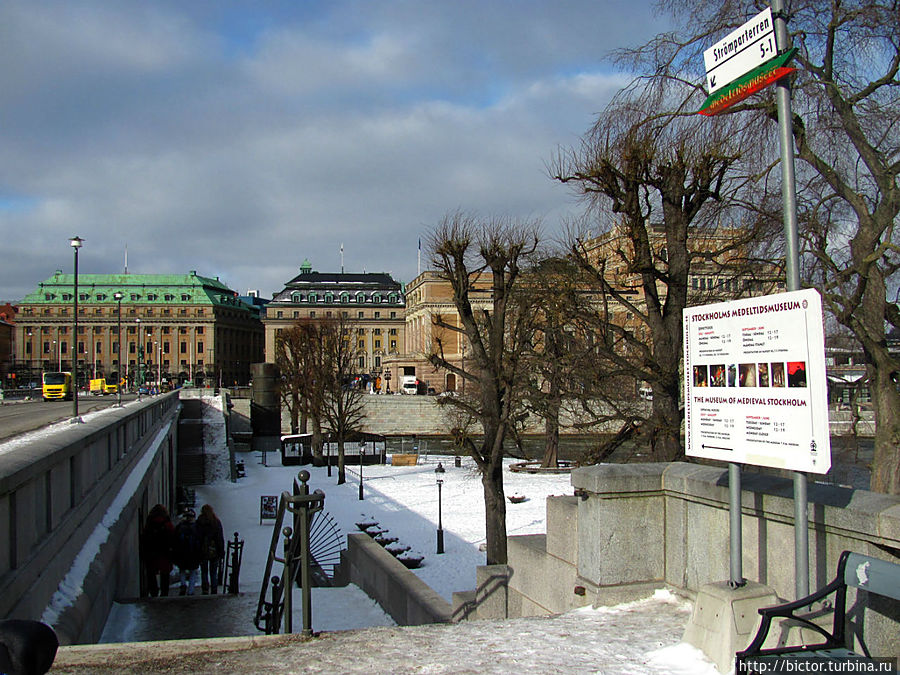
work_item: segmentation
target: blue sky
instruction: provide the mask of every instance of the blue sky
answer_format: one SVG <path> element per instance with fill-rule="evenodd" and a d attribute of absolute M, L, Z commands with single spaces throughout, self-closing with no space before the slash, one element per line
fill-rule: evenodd
<path fill-rule="evenodd" d="M 387 271 L 406 283 L 416 275 L 418 238 L 445 214 L 458 209 L 484 214 L 543 219 L 549 237 L 580 207 L 566 188 L 547 178 L 545 164 L 560 146 L 573 146 L 628 76 L 608 63 L 611 49 L 641 42 L 668 26 L 647 1 L 424 1 L 236 2 L 208 0 L 140 2 L 4 0 L 0 5 L 0 227 L 6 248 L 0 271 L 0 300 L 18 300 L 58 268 L 68 271 L 72 264 L 68 238 L 81 235 L 80 270 L 87 273 L 121 272 L 127 244 L 129 272 L 172 273 L 192 271 L 220 278 L 240 293 L 255 288 L 268 298 L 297 273 L 304 258 L 320 271 L 339 271 L 342 242 L 346 271 Z"/>

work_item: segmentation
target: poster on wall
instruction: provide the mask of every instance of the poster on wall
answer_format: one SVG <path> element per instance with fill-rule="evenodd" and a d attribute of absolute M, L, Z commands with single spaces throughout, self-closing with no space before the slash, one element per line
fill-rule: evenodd
<path fill-rule="evenodd" d="M 684 332 L 686 455 L 695 457 L 822 474 L 830 470 L 831 460 L 821 298 L 815 288 L 689 308 L 683 310 Z"/>

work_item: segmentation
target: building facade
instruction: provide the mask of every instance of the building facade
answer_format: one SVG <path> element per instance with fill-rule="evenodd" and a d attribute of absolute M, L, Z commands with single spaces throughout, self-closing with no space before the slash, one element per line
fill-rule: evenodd
<path fill-rule="evenodd" d="M 17 317 L 14 367 L 18 379 L 39 380 L 41 371 L 70 371 L 76 373 L 80 387 L 93 378 L 123 381 L 130 387 L 143 383 L 177 386 L 189 381 L 198 386 L 228 386 L 248 384 L 251 364 L 263 361 L 264 330 L 256 309 L 241 301 L 236 293 L 217 279 L 199 276 L 194 270 L 185 275 L 139 274 L 78 274 L 78 334 L 74 336 L 74 276 L 58 271 L 22 300 Z"/>
<path fill-rule="evenodd" d="M 301 267 L 300 274 L 288 282 L 263 309 L 262 320 L 265 327 L 265 346 L 266 362 L 276 362 L 276 342 L 280 332 L 295 325 L 299 320 L 322 319 L 343 319 L 353 333 L 356 351 L 356 368 L 358 374 L 368 376 L 374 384 L 385 374 L 385 362 L 400 355 L 404 347 L 405 292 L 403 286 L 386 273 L 322 273 L 313 270 L 309 262 L 305 261 Z M 382 387 L 387 390 L 389 382 L 384 377 Z"/>

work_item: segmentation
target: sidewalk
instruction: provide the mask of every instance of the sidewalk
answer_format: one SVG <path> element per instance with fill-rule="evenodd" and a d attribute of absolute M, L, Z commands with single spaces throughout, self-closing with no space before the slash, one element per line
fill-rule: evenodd
<path fill-rule="evenodd" d="M 678 643 L 689 616 L 689 606 L 684 602 L 654 598 L 614 608 L 596 610 L 584 609 L 560 616 L 411 627 L 385 627 L 327 633 L 306 640 L 297 635 L 264 636 L 65 647 L 60 650 L 50 674 L 90 674 L 102 675 L 126 672 L 179 674 L 318 673 L 329 674 L 378 673 L 531 674 L 644 673 L 699 673 L 696 654 L 683 653 L 690 648 Z M 178 606 L 177 621 L 186 625 L 210 620 L 209 604 L 217 605 L 216 615 L 230 598 L 199 598 L 179 605 L 179 598 L 155 604 Z M 706 672 L 714 674 L 711 663 Z"/>

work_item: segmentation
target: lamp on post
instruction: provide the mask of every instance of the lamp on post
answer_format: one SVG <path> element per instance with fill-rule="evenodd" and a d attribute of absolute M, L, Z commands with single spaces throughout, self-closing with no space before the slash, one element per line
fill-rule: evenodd
<path fill-rule="evenodd" d="M 78 339 L 78 255 L 80 247 L 83 245 L 84 240 L 77 236 L 68 240 L 74 251 L 74 291 L 73 295 L 74 307 L 73 334 L 72 342 L 73 348 L 73 355 L 72 359 L 74 384 L 73 401 L 73 416 L 71 421 L 75 423 L 83 421 L 79 418 L 78 401 Z"/>
<path fill-rule="evenodd" d="M 121 303 L 124 296 L 123 292 L 116 291 L 113 296 L 117 303 L 117 378 L 117 406 L 121 408 L 121 390 L 123 381 L 121 371 L 122 360 L 121 339 Z"/>
<path fill-rule="evenodd" d="M 446 472 L 440 461 L 435 469 L 435 473 L 437 477 L 436 481 L 438 489 L 438 517 L 437 540 L 437 545 L 436 554 L 444 554 L 444 534 L 442 526 L 442 489 L 443 479 L 439 476 Z"/>
<path fill-rule="evenodd" d="M 359 492 L 358 500 L 364 500 L 363 481 L 363 457 L 365 446 L 365 441 L 361 440 L 359 443 Z"/>
<path fill-rule="evenodd" d="M 137 350 L 138 366 L 138 372 L 137 376 L 138 384 L 137 388 L 138 392 L 138 400 L 141 400 L 144 375 L 144 347 L 142 342 L 141 323 L 140 317 L 134 321 L 136 321 L 138 330 L 138 346 Z"/>

